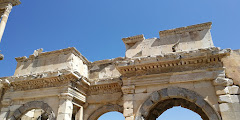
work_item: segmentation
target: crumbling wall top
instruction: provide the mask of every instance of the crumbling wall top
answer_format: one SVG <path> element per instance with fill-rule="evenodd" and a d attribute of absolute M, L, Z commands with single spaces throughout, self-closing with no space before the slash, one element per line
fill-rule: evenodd
<path fill-rule="evenodd" d="M 209 22 L 205 23 L 199 24 L 183 27 L 173 29 L 160 31 L 159 34 L 160 37 L 173 34 L 180 34 L 186 32 L 196 31 L 206 29 L 211 29 L 212 22 Z"/>

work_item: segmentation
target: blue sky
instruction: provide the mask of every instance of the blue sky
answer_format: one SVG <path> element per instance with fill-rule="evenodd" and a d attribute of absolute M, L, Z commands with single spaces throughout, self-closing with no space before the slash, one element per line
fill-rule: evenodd
<path fill-rule="evenodd" d="M 157 0 L 121 0 L 117 1 L 109 0 L 70 0 L 66 1 L 60 0 L 43 0 L 39 1 L 33 0 L 22 0 L 22 4 L 13 8 L 8 21 L 0 46 L 1 53 L 5 55 L 5 59 L 0 62 L 0 77 L 13 75 L 16 65 L 15 57 L 24 56 L 29 56 L 36 49 L 42 48 L 46 51 L 51 51 L 71 47 L 76 47 L 89 61 L 93 61 L 113 58 L 125 55 L 125 47 L 120 38 L 142 34 L 144 34 L 145 38 L 159 37 L 158 32 L 162 30 L 170 29 L 185 26 L 212 21 L 213 23 L 211 32 L 215 46 L 225 48 L 239 49 L 240 19 L 240 0 L 203 0 L 199 1 L 193 0 L 169 0 L 165 1 Z"/>

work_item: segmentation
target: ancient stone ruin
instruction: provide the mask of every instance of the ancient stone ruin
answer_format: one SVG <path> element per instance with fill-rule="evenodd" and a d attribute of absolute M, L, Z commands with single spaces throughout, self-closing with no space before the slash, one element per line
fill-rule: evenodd
<path fill-rule="evenodd" d="M 166 110 L 175 106 L 181 106 L 191 110 L 199 114 L 203 120 L 240 120 L 240 92 L 239 88 L 240 82 L 240 50 L 222 49 L 215 47 L 213 44 L 210 31 L 212 22 L 183 27 L 159 32 L 159 38 L 155 38 L 145 39 L 143 34 L 122 39 L 126 47 L 126 53 L 125 57 L 90 62 L 77 50 L 73 47 L 44 53 L 42 49 L 35 50 L 32 55 L 16 58 L 17 66 L 13 76 L 5 77 L 0 78 L 0 120 L 96 120 L 103 114 L 112 111 L 117 111 L 124 114 L 125 120 L 154 120 Z M 2 37 L 10 11 L 12 7 L 20 4 L 20 0 L 0 0 L 0 13 L 1 17 L 0 30 L 0 42 Z M 0 53 L 0 61 L 4 58 Z"/>
<path fill-rule="evenodd" d="M 143 35 L 134 36 L 122 39 L 126 46 L 126 56 L 117 58 L 92 62 L 88 61 L 80 52 L 73 47 L 44 53 L 42 49 L 35 50 L 33 54 L 28 57 L 16 57 L 17 65 L 14 75 L 9 77 L 2 77 L 0 86 L 1 100 L 1 107 L 0 119 L 3 120 L 72 120 L 97 120 L 102 114 L 112 111 L 117 111 L 123 113 L 125 120 L 154 120 L 169 108 L 176 106 L 181 106 L 191 110 L 199 114 L 203 120 L 240 120 L 239 88 L 240 82 L 240 50 L 221 49 L 214 46 L 212 40 L 210 32 L 211 26 L 211 22 L 162 31 L 159 32 L 160 38 L 145 39 Z"/>

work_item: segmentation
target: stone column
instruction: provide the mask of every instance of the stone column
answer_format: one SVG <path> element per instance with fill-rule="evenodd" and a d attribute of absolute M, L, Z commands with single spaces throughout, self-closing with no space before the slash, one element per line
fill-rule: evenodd
<path fill-rule="evenodd" d="M 70 93 L 61 93 L 61 95 L 59 97 L 60 100 L 59 105 L 58 111 L 57 120 L 70 120 L 72 119 L 73 105 L 72 101 L 73 97 Z"/>
<path fill-rule="evenodd" d="M 239 86 L 235 85 L 234 86 L 233 80 L 225 77 L 225 72 L 224 74 L 220 74 L 218 78 L 215 79 L 213 83 L 215 86 L 216 93 L 218 97 L 219 106 L 222 119 L 223 120 L 239 120 L 240 116 L 240 91 Z"/>
<path fill-rule="evenodd" d="M 4 32 L 7 21 L 12 8 L 12 4 L 10 2 L 6 7 L 4 12 L 2 16 L 1 17 L 0 30 L 0 43 Z"/>
<path fill-rule="evenodd" d="M 133 103 L 134 105 L 134 99 L 133 101 L 135 90 L 135 86 L 133 85 L 127 85 L 129 86 L 124 86 L 120 89 L 122 89 L 124 95 L 123 96 L 124 103 L 123 106 L 124 107 L 123 114 L 125 118 L 125 120 L 134 120 L 134 113 L 133 109 L 134 111 L 133 107 L 134 109 Z"/>

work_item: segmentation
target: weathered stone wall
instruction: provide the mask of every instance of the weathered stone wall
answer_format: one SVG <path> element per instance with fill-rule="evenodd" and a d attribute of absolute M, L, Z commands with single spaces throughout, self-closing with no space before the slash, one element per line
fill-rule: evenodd
<path fill-rule="evenodd" d="M 123 39 L 123 42 L 125 42 L 126 48 L 126 56 L 127 58 L 147 56 L 159 55 L 171 53 L 173 52 L 188 51 L 207 48 L 212 47 L 214 47 L 212 40 L 210 31 L 211 25 L 211 23 L 204 23 L 206 24 L 202 24 L 185 27 L 162 31 L 159 32 L 160 38 L 144 39 L 143 35 L 135 36 Z"/>
<path fill-rule="evenodd" d="M 240 65 L 239 67 L 240 63 L 240 50 L 235 50 L 231 51 L 230 55 L 224 58 L 223 60 L 223 64 L 225 68 L 226 72 L 226 77 L 233 79 L 234 83 L 235 84 L 239 86 L 240 84 Z"/>
<path fill-rule="evenodd" d="M 42 50 L 35 50 L 34 54 L 29 56 L 29 58 L 25 57 L 20 57 L 16 58 L 17 62 L 18 62 L 17 67 L 15 71 L 14 76 L 19 76 L 31 74 L 36 74 L 46 72 L 56 71 L 63 70 L 76 71 L 78 72 L 85 77 L 88 77 L 88 69 L 87 65 L 88 63 L 87 59 L 80 54 L 75 48 L 66 48 L 68 49 L 64 49 L 51 52 L 43 52 L 42 54 Z"/>

